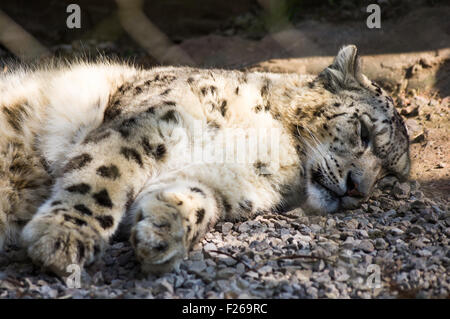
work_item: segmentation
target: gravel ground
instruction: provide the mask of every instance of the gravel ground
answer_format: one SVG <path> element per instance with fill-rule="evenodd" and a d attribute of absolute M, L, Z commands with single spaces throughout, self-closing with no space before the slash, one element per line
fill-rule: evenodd
<path fill-rule="evenodd" d="M 450 225 L 450 214 L 448 202 L 436 203 L 425 197 L 416 181 L 401 184 L 393 178 L 386 178 L 380 181 L 371 199 L 359 209 L 326 216 L 307 216 L 300 208 L 283 214 L 265 214 L 241 223 L 220 223 L 198 244 L 181 265 L 180 270 L 159 277 L 142 275 L 130 245 L 126 242 L 114 241 L 102 259 L 81 273 L 81 288 L 68 288 L 63 281 L 41 271 L 30 263 L 22 250 L 11 250 L 0 256 L 0 298 L 405 298 L 448 298 L 450 294 L 450 251 L 449 247 Z"/>

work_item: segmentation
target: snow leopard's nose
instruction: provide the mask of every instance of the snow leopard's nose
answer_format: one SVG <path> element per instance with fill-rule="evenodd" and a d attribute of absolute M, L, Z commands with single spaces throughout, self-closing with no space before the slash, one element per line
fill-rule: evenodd
<path fill-rule="evenodd" d="M 367 195 L 362 192 L 361 191 L 359 184 L 354 178 L 352 175 L 351 171 L 350 171 L 347 176 L 346 185 L 346 191 L 345 195 L 347 196 L 361 198 L 365 197 Z"/>

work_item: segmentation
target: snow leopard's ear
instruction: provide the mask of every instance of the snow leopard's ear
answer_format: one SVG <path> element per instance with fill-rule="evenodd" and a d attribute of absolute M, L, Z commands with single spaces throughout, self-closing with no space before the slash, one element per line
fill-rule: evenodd
<path fill-rule="evenodd" d="M 319 77 L 323 82 L 326 88 L 334 92 L 344 89 L 349 89 L 357 87 L 365 83 L 366 79 L 361 71 L 361 64 L 360 59 L 357 53 L 357 47 L 354 45 L 347 45 L 340 49 L 332 64 L 320 73 Z"/>

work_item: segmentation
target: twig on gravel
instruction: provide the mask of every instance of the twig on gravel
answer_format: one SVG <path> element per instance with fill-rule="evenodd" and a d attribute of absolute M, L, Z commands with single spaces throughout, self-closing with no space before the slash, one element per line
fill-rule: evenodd
<path fill-rule="evenodd" d="M 300 258 L 313 259 L 328 261 L 329 263 L 330 259 L 323 257 L 314 256 L 308 255 L 298 254 L 294 254 L 296 255 L 289 255 L 279 256 L 275 258 L 270 259 L 270 260 L 274 260 L 291 259 L 298 259 Z"/>

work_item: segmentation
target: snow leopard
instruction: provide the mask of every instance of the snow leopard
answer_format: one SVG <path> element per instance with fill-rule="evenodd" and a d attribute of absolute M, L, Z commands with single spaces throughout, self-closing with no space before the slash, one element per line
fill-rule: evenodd
<path fill-rule="evenodd" d="M 369 197 L 378 179 L 390 174 L 402 180 L 407 179 L 410 170 L 409 139 L 404 123 L 394 106 L 393 99 L 378 85 L 363 74 L 356 46 L 348 45 L 341 48 L 331 64 L 318 75 L 288 74 L 174 66 L 162 66 L 144 69 L 126 63 L 107 61 L 79 62 L 53 66 L 20 67 L 1 73 L 0 81 L 0 250 L 11 244 L 21 246 L 35 264 L 60 276 L 67 276 L 69 265 L 88 266 L 98 258 L 116 233 L 124 229 L 144 273 L 159 274 L 177 269 L 189 250 L 219 221 L 245 221 L 262 212 L 282 212 L 283 207 L 299 207 L 311 213 L 327 214 L 357 207 Z"/>

